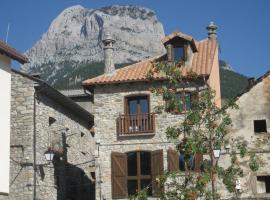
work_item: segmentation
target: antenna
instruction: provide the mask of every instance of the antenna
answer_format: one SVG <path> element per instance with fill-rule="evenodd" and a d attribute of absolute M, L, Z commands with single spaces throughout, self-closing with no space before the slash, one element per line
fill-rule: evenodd
<path fill-rule="evenodd" d="M 6 38 L 5 42 L 7 43 L 8 41 L 9 31 L 10 27 L 10 23 L 8 23 L 7 29 Z"/>

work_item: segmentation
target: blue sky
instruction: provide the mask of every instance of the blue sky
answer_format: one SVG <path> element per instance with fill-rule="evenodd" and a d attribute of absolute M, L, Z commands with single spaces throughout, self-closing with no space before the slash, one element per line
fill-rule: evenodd
<path fill-rule="evenodd" d="M 176 30 L 181 31 L 191 35 L 197 40 L 205 38 L 207 33 L 205 28 L 210 21 L 214 21 L 219 27 L 218 34 L 220 45 L 220 58 L 225 60 L 233 66 L 234 70 L 248 76 L 253 76 L 258 77 L 262 75 L 270 69 L 270 1 L 268 0 L 171 0 L 81 0 L 79 1 L 67 0 L 1 0 L 0 15 L 0 39 L 5 40 L 7 27 L 10 22 L 10 29 L 8 43 L 22 52 L 30 48 L 41 38 L 42 34 L 46 32 L 51 22 L 61 11 L 70 6 L 78 4 L 88 8 L 96 8 L 116 4 L 127 4 L 145 6 L 155 11 L 159 19 L 163 24 L 166 34 Z"/>

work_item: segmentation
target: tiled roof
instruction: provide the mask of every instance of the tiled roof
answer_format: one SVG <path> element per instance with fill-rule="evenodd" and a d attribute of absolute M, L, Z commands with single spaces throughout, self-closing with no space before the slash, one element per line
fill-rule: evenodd
<path fill-rule="evenodd" d="M 189 42 L 191 46 L 193 51 L 196 52 L 198 51 L 196 44 L 192 36 L 186 34 L 181 32 L 174 32 L 166 36 L 161 40 L 163 44 L 165 44 L 171 40 L 178 37 L 183 39 Z"/>
<path fill-rule="evenodd" d="M 181 32 L 174 32 L 168 35 L 163 38 L 162 37 L 162 41 L 161 39 L 162 43 L 165 43 L 176 37 L 179 37 L 191 42 L 193 40 L 192 36 L 186 34 Z"/>
<path fill-rule="evenodd" d="M 154 67 L 152 62 L 165 55 L 161 55 L 156 57 L 142 61 L 126 67 L 116 70 L 112 75 L 105 74 L 98 76 L 94 78 L 83 81 L 82 84 L 86 86 L 89 85 L 105 84 L 109 84 L 127 82 L 147 81 L 147 75 L 148 71 Z M 209 75 L 211 71 L 213 63 L 215 52 L 217 49 L 217 41 L 213 39 L 206 39 L 195 43 L 199 51 L 195 53 L 192 60 L 192 64 L 189 66 L 182 66 L 183 71 L 182 72 L 184 75 L 189 72 L 197 73 L 195 74 L 200 75 Z M 154 77 L 157 80 L 161 80 L 165 78 L 160 74 L 155 74 Z"/>
<path fill-rule="evenodd" d="M 22 64 L 29 62 L 27 57 L 20 53 L 15 49 L 11 47 L 4 42 L 0 40 L 0 53 L 5 54 L 15 60 L 16 60 Z"/>

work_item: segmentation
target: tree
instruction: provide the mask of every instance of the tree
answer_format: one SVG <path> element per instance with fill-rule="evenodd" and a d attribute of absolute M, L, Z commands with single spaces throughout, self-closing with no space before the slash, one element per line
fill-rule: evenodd
<path fill-rule="evenodd" d="M 217 107 L 214 102 L 215 92 L 208 86 L 203 91 L 199 91 L 199 87 L 195 85 L 199 95 L 196 101 L 192 101 L 192 109 L 188 110 L 184 115 L 184 119 L 179 126 L 167 127 L 166 134 L 168 138 L 176 143 L 176 148 L 184 157 L 184 173 L 179 171 L 175 172 L 167 172 L 164 176 L 160 178 L 159 182 L 168 188 L 161 199 L 182 200 L 194 199 L 198 197 L 202 199 L 219 199 L 220 196 L 216 190 L 216 181 L 217 177 L 221 180 L 226 187 L 228 192 L 232 194 L 232 199 L 237 199 L 238 192 L 235 187 L 239 176 L 242 176 L 242 170 L 239 165 L 238 157 L 244 157 L 247 152 L 245 141 L 238 141 L 235 147 L 230 147 L 233 149 L 230 153 L 231 159 L 231 165 L 226 169 L 218 165 L 217 160 L 214 155 L 214 149 L 220 149 L 224 147 L 228 141 L 226 137 L 231 121 L 229 114 L 225 110 L 230 107 L 237 109 L 237 105 L 232 102 L 221 108 Z M 182 63 L 164 62 L 156 62 L 153 69 L 148 74 L 148 79 L 153 81 L 157 73 L 162 74 L 165 78 L 166 82 L 162 87 L 152 86 L 151 91 L 157 95 L 161 95 L 166 102 L 164 106 L 157 107 L 157 112 L 172 112 L 181 113 L 183 110 L 183 105 L 186 105 L 187 98 L 183 95 L 179 99 L 179 91 L 183 91 L 191 85 L 195 83 L 198 77 L 192 73 L 187 74 L 183 77 L 181 73 L 181 69 Z M 196 154 L 203 154 L 206 159 L 202 163 L 199 173 L 193 173 L 191 158 L 193 161 Z M 250 166 L 254 166 L 253 170 L 257 170 L 258 166 L 256 157 L 252 154 L 252 161 Z M 143 195 L 138 193 L 138 198 L 145 197 L 145 190 Z M 240 151 L 240 154 L 235 153 Z"/>

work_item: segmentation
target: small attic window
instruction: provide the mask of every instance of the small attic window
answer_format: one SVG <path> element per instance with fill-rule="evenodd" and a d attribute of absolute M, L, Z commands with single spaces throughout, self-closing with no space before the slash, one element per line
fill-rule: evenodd
<path fill-rule="evenodd" d="M 266 133 L 267 131 L 266 120 L 254 120 L 254 132 L 257 133 Z"/>
<path fill-rule="evenodd" d="M 168 44 L 166 48 L 167 48 L 167 57 L 168 61 L 172 61 L 177 62 L 182 61 L 186 61 L 187 55 L 187 46 L 185 45 L 178 45 Z"/>
<path fill-rule="evenodd" d="M 177 61 L 184 60 L 185 55 L 184 50 L 184 48 L 182 47 L 175 47 L 173 48 L 174 52 L 173 54 L 174 56 L 174 61 Z"/>

